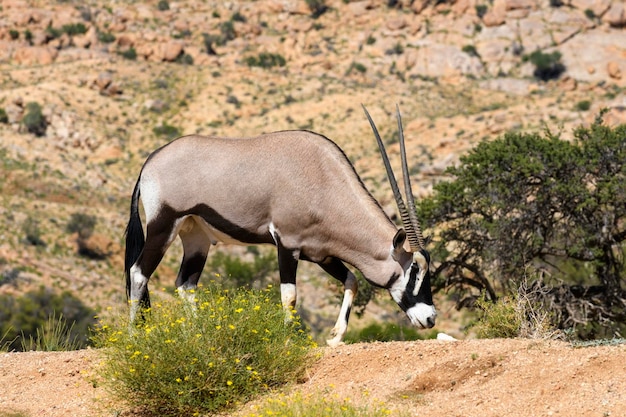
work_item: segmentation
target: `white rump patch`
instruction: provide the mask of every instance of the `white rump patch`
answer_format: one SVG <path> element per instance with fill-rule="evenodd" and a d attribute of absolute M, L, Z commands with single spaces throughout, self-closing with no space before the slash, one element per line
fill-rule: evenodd
<path fill-rule="evenodd" d="M 140 197 L 143 204 L 144 210 L 146 217 L 147 222 L 154 218 L 158 213 L 161 207 L 160 190 L 157 182 L 149 179 L 146 179 L 142 177 L 140 185 L 141 194 Z"/>

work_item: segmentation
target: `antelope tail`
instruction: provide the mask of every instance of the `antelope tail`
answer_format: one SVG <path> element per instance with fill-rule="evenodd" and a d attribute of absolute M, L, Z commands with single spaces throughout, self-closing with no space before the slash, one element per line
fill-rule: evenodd
<path fill-rule="evenodd" d="M 125 235 L 125 265 L 126 289 L 127 299 L 130 295 L 131 283 L 130 269 L 140 256 L 145 244 L 145 239 L 139 211 L 139 198 L 140 194 L 139 181 L 137 181 L 132 196 L 130 208 L 130 216 Z"/>

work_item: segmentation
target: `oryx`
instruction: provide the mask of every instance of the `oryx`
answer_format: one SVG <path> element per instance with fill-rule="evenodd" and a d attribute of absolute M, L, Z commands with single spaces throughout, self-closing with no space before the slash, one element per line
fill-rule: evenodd
<path fill-rule="evenodd" d="M 340 344 L 347 328 L 352 302 L 357 290 L 357 280 L 344 262 L 358 269 L 370 284 L 387 289 L 413 324 L 421 328 L 433 328 L 436 315 L 430 286 L 429 257 L 416 215 L 410 183 L 400 114 L 397 108 L 397 114 L 403 173 L 408 210 L 404 203 L 378 131 L 367 110 L 363 107 L 377 141 L 396 200 L 404 227 L 398 230 L 366 188 L 345 154 L 333 141 L 319 134 L 304 130 L 282 131 L 246 138 L 230 138 L 193 135 L 181 137 L 160 148 L 149 156 L 143 166 L 133 191 L 126 235 L 125 267 L 127 294 L 131 308 L 131 322 L 135 319 L 140 307 L 149 307 L 148 280 L 177 234 L 181 238 L 184 254 L 175 284 L 182 297 L 197 286 L 210 246 L 219 242 L 243 244 L 272 244 L 277 247 L 282 305 L 289 310 L 296 304 L 296 271 L 299 259 L 313 262 L 344 284 L 344 296 L 338 319 L 331 333 L 334 337 L 327 343 L 332 346 Z M 145 239 L 139 213 L 140 197 L 144 208 L 147 226 Z"/>

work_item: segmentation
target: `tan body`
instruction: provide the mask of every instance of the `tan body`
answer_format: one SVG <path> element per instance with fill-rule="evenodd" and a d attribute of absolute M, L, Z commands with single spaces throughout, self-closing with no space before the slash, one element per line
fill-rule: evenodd
<path fill-rule="evenodd" d="M 326 137 L 307 131 L 283 131 L 250 138 L 226 138 L 195 136 L 182 137 L 155 151 L 145 163 L 133 194 L 126 249 L 127 290 L 131 304 L 131 317 L 135 318 L 140 304 L 148 305 L 147 282 L 166 250 L 177 235 L 182 239 L 184 256 L 176 283 L 182 295 L 190 296 L 188 291 L 196 286 L 211 245 L 221 242 L 247 244 L 269 243 L 277 246 L 281 281 L 281 296 L 285 308 L 293 307 L 296 301 L 295 278 L 298 259 L 315 262 L 345 285 L 346 293 L 330 345 L 339 344 L 346 330 L 351 303 L 357 289 L 355 276 L 344 266 L 345 262 L 359 269 L 368 281 L 375 285 L 388 288 L 398 303 L 409 280 L 407 271 L 414 260 L 412 254 L 404 249 L 404 232 L 397 229 L 366 189 L 341 149 Z M 137 208 L 139 195 L 146 214 L 146 242 L 132 243 L 144 239 Z M 431 315 L 418 323 L 427 328 L 434 324 L 434 307 Z"/>

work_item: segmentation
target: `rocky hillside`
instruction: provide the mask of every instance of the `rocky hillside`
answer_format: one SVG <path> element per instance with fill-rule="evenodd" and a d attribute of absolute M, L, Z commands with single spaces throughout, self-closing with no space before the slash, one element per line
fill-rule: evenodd
<path fill-rule="evenodd" d="M 41 284 L 79 294 L 94 308 L 123 305 L 121 249 L 129 196 L 141 164 L 149 152 L 179 134 L 253 135 L 280 129 L 313 129 L 331 138 L 342 146 L 375 196 L 386 206 L 391 200 L 370 131 L 359 104 L 366 104 L 388 143 L 394 142 L 396 102 L 402 110 L 417 195 L 425 195 L 460 155 L 481 140 L 489 140 L 511 129 L 536 130 L 547 127 L 568 137 L 575 126 L 592 121 L 601 108 L 609 108 L 604 120 L 611 124 L 626 123 L 626 9 L 623 2 L 608 0 L 563 0 L 353 1 L 321 0 L 199 1 L 79 1 L 1 0 L 0 11 L 0 292 L 18 293 Z M 171 285 L 179 260 L 175 250 L 159 268 L 155 286 Z M 70 226 L 75 215 L 93 216 L 97 220 L 93 234 L 83 236 Z"/>

